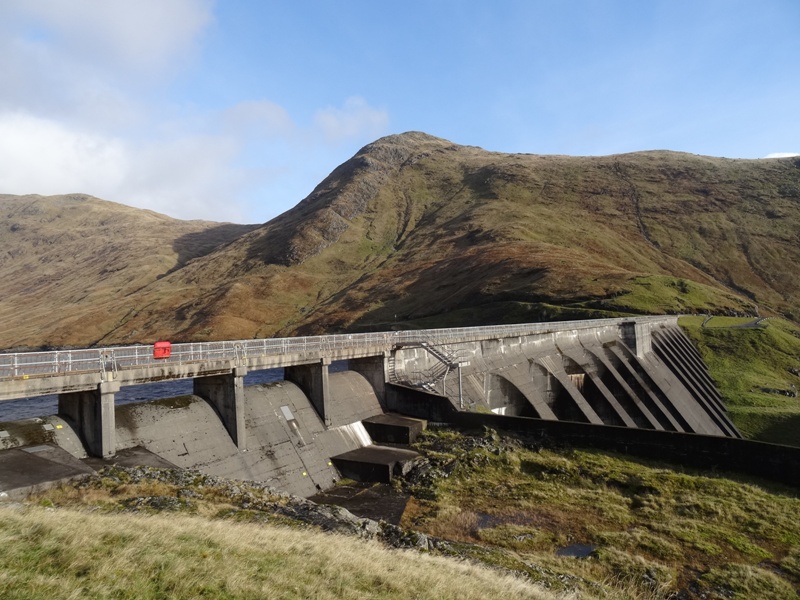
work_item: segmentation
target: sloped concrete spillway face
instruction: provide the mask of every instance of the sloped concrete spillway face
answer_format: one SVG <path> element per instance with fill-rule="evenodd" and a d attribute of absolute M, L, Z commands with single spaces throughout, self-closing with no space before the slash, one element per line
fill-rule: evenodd
<path fill-rule="evenodd" d="M 741 437 L 729 418 L 705 367 L 674 319 L 665 318 L 655 323 L 613 323 L 604 326 L 508 338 L 457 343 L 436 351 L 429 347 L 401 348 L 395 353 L 393 368 L 395 383 L 418 387 L 447 398 L 454 409 L 489 411 L 500 414 L 638 428 Z M 448 364 L 448 372 L 439 378 L 435 386 L 419 385 L 420 374 L 434 373 L 441 356 L 460 356 L 459 364 Z M 415 416 L 429 418 L 421 406 L 413 406 Z"/>
<path fill-rule="evenodd" d="M 340 474 L 329 458 L 371 444 L 371 440 L 361 424 L 362 419 L 384 413 L 371 385 L 359 374 L 349 371 L 329 374 L 330 425 L 325 425 L 309 399 L 296 384 L 284 381 L 244 387 L 246 448 L 239 450 L 211 404 L 196 395 L 117 407 L 117 444 L 119 449 L 142 446 L 180 467 L 195 468 L 212 475 L 260 481 L 297 495 L 308 496 L 334 485 Z"/>

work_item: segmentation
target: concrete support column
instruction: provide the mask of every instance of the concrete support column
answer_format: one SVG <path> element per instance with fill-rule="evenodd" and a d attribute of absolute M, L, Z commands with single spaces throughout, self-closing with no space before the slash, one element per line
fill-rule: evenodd
<path fill-rule="evenodd" d="M 121 385 L 115 381 L 107 381 L 99 383 L 96 390 L 58 394 L 58 413 L 72 423 L 85 445 L 89 454 L 96 457 L 105 458 L 114 456 L 116 452 L 115 425 L 115 393 L 119 391 Z"/>
<path fill-rule="evenodd" d="M 203 398 L 214 406 L 231 438 L 239 450 L 246 450 L 246 437 L 243 377 L 247 374 L 247 367 L 241 366 L 236 368 L 229 374 L 195 378 L 193 382 L 194 394 Z"/>
<path fill-rule="evenodd" d="M 390 353 L 386 352 L 380 355 L 348 360 L 349 369 L 362 375 L 371 385 L 382 407 L 386 410 L 386 384 L 389 375 L 388 371 L 389 367 L 388 365 Z"/>
<path fill-rule="evenodd" d="M 286 380 L 298 385 L 309 399 L 320 417 L 326 425 L 330 425 L 330 415 L 326 408 L 330 399 L 329 382 L 329 366 L 331 362 L 330 358 L 324 357 L 317 363 L 285 367 L 284 376 Z"/>
<path fill-rule="evenodd" d="M 620 326 L 620 337 L 626 345 L 638 358 L 642 358 L 652 350 L 651 325 L 647 323 L 627 322 L 623 322 Z"/>

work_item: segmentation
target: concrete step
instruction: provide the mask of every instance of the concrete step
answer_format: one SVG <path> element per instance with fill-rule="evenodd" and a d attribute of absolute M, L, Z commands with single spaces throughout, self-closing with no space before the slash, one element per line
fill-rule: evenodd
<path fill-rule="evenodd" d="M 106 459 L 94 458 L 78 459 L 62 448 L 51 443 L 28 445 L 0 451 L 0 501 L 22 501 L 32 494 L 42 492 L 53 487 L 79 479 L 93 473 L 103 467 L 114 464 L 125 466 L 148 466 L 173 469 L 175 465 L 143 448 L 139 447 L 122 450 L 112 458 Z"/>
<path fill-rule="evenodd" d="M 407 449 L 375 445 L 371 445 L 353 450 L 334 457 L 331 459 L 343 477 L 362 482 L 371 482 L 390 483 L 393 477 L 406 473 L 413 460 L 419 456 L 417 452 Z"/>
<path fill-rule="evenodd" d="M 396 444 L 409 445 L 415 442 L 419 434 L 427 428 L 427 421 L 392 413 L 385 413 L 362 420 L 363 425 L 373 441 L 379 444 Z"/>

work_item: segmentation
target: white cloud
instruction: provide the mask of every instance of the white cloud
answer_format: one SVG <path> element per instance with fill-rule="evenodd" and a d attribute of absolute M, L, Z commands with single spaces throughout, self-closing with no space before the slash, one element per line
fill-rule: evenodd
<path fill-rule="evenodd" d="M 328 140 L 335 143 L 348 138 L 368 137 L 373 138 L 382 134 L 388 129 L 389 119 L 387 111 L 373 108 L 361 97 L 355 96 L 347 99 L 342 108 L 329 107 L 317 111 L 314 118 L 315 125 Z"/>
<path fill-rule="evenodd" d="M 0 193 L 45 194 L 84 193 L 177 217 L 246 222 L 255 220 L 245 209 L 255 203 L 281 203 L 274 215 L 301 199 L 291 186 L 312 189 L 318 180 L 299 185 L 291 179 L 306 175 L 309 163 L 323 164 L 322 172 L 330 169 L 342 142 L 355 143 L 384 134 L 388 125 L 388 115 L 359 97 L 348 98 L 341 107 L 327 107 L 316 112 L 311 127 L 298 127 L 285 108 L 266 99 L 244 99 L 225 109 L 209 110 L 180 101 L 168 104 L 167 85 L 192 56 L 213 19 L 213 0 L 0 0 Z"/>
<path fill-rule="evenodd" d="M 84 191 L 88 189 L 113 189 L 124 176 L 126 148 L 124 144 L 115 139 L 70 129 L 54 121 L 19 113 L 0 114 L 0 190 L 5 193 L 25 194 L 29 193 L 54 194 Z"/>
<path fill-rule="evenodd" d="M 242 221 L 244 217 L 242 205 L 236 199 L 246 175 L 232 164 L 239 148 L 235 140 L 220 136 L 191 136 L 139 143 L 67 127 L 57 122 L 23 114 L 0 114 L 0 192 L 15 194 L 39 193 L 43 195 L 84 192 L 106 199 L 187 219 L 196 218 L 219 221 Z"/>
<path fill-rule="evenodd" d="M 47 45 L 57 45 L 66 56 L 76 56 L 96 64 L 140 71 L 161 71 L 192 48 L 198 36 L 212 21 L 212 0 L 138 0 L 134 2 L 119 0 L 6 0 L 0 8 L 0 18 L 26 24 L 26 28 L 21 30 L 28 39 Z"/>
<path fill-rule="evenodd" d="M 800 153 L 793 153 L 779 152 L 777 153 L 771 153 L 765 156 L 764 158 L 784 158 L 791 157 L 800 156 Z"/>

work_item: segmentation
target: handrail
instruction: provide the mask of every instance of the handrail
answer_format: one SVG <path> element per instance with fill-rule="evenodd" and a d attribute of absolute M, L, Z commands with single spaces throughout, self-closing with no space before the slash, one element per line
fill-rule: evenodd
<path fill-rule="evenodd" d="M 289 338 L 276 338 L 207 342 L 172 343 L 170 358 L 153 359 L 153 345 L 143 345 L 16 353 L 0 353 L 0 380 L 36 376 L 61 375 L 86 372 L 106 372 L 165 364 L 179 364 L 212 360 L 246 361 L 253 358 L 295 354 L 306 356 L 331 355 L 338 350 L 380 347 L 388 351 L 401 345 L 426 343 L 445 344 L 560 332 L 633 323 L 654 323 L 667 320 L 675 320 L 675 316 L 649 316 L 603 319 L 424 330 L 415 330 L 354 334 L 342 334 Z"/>

